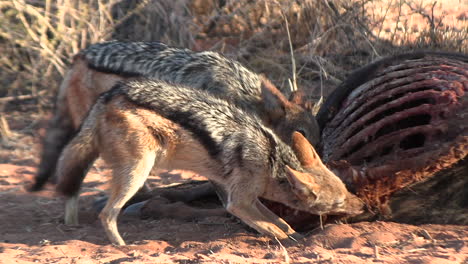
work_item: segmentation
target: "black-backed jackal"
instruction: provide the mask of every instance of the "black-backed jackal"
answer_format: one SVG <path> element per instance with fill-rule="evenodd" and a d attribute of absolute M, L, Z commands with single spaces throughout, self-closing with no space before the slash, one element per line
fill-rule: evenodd
<path fill-rule="evenodd" d="M 84 121 L 78 133 L 66 147 L 60 157 L 57 169 L 58 183 L 56 189 L 67 197 L 65 219 L 66 224 L 77 224 L 77 205 L 80 186 L 88 169 L 99 155 L 113 170 L 108 203 L 100 214 L 100 219 L 111 242 L 120 245 L 126 244 L 117 231 L 117 217 L 122 207 L 144 183 L 153 165 L 158 168 L 188 170 L 207 177 L 213 184 L 227 211 L 261 233 L 270 235 L 282 240 L 296 239 L 300 237 L 286 222 L 272 212 L 259 201 L 260 197 L 281 203 L 293 208 L 315 214 L 359 214 L 364 204 L 346 189 L 342 181 L 323 164 L 311 144 L 298 132 L 292 133 L 292 148 L 285 143 L 259 119 L 225 101 L 212 96 L 206 92 L 174 85 L 158 80 L 141 79 L 120 83 L 99 98 Z"/>
<path fill-rule="evenodd" d="M 61 151 L 79 127 L 88 111 L 101 93 L 110 89 L 117 81 L 138 76 L 160 79 L 168 82 L 182 84 L 195 89 L 204 90 L 215 96 L 222 98 L 242 108 L 251 114 L 257 115 L 266 125 L 274 130 L 288 145 L 293 131 L 301 131 L 312 144 L 318 143 L 319 135 L 319 129 L 315 118 L 310 111 L 305 110 L 296 104 L 289 102 L 285 97 L 268 79 L 249 70 L 236 61 L 226 58 L 218 53 L 209 51 L 195 52 L 187 49 L 175 48 L 156 42 L 107 42 L 93 45 L 76 55 L 73 64 L 67 73 L 60 87 L 56 103 L 56 108 L 54 116 L 50 122 L 44 142 L 41 159 L 35 183 L 31 190 L 40 190 L 47 181 L 54 173 L 57 161 Z"/>

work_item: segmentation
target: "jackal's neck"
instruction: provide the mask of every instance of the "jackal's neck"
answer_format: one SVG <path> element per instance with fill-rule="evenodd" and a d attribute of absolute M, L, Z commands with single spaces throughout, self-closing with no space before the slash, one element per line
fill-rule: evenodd
<path fill-rule="evenodd" d="M 272 171 L 273 178 L 279 182 L 287 182 L 286 175 L 286 166 L 298 171 L 304 171 L 297 157 L 291 148 L 274 134 L 270 129 L 269 131 L 269 135 L 266 136 L 270 142 L 275 142 L 270 144 L 272 150 L 270 156 Z"/>
<path fill-rule="evenodd" d="M 270 141 L 275 141 L 275 143 L 270 145 L 272 148 L 270 154 L 271 174 L 272 176 L 269 181 L 268 186 L 265 190 L 265 192 L 262 197 L 269 200 L 279 202 L 296 209 L 301 209 L 301 203 L 299 202 L 294 194 L 290 184 L 287 179 L 286 173 L 286 166 L 287 166 L 297 171 L 303 172 L 304 170 L 297 157 L 291 148 L 272 133 Z"/>

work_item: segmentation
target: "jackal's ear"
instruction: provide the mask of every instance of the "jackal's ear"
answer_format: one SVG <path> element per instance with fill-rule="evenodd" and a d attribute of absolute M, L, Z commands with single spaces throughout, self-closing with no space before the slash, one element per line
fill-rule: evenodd
<path fill-rule="evenodd" d="M 314 148 L 304 136 L 300 132 L 294 131 L 292 137 L 292 148 L 300 162 L 303 167 L 318 167 L 325 166 L 317 153 Z"/>
<path fill-rule="evenodd" d="M 294 191 L 301 195 L 308 196 L 306 197 L 316 196 L 320 189 L 320 186 L 316 183 L 314 179 L 311 175 L 307 173 L 303 173 L 295 170 L 286 165 L 286 174 L 288 181 L 293 188 Z"/>
<path fill-rule="evenodd" d="M 285 111 L 286 111 L 285 107 L 288 107 L 290 103 L 284 95 L 279 91 L 277 87 L 270 82 L 266 77 L 262 75 L 261 78 L 261 92 L 262 100 L 264 101 L 264 105 L 270 117 L 273 121 L 277 119 L 282 119 L 285 115 Z"/>
<path fill-rule="evenodd" d="M 312 98 L 308 97 L 304 90 L 296 90 L 298 91 L 294 91 L 290 94 L 289 101 L 292 103 L 300 106 L 305 110 L 311 114 L 314 115 L 315 102 Z"/>

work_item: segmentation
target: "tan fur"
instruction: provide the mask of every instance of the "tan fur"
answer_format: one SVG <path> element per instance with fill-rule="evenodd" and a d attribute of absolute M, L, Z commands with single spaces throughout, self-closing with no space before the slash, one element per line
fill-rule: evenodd
<path fill-rule="evenodd" d="M 214 52 L 195 52 L 185 49 L 170 47 L 162 43 L 152 42 L 115 42 L 95 43 L 74 57 L 74 62 L 67 74 L 60 88 L 54 116 L 50 122 L 45 138 L 36 180 L 29 190 L 36 191 L 41 190 L 50 177 L 54 176 L 58 156 L 66 144 L 77 130 L 91 106 L 100 94 L 110 89 L 117 81 L 139 76 L 143 78 L 153 78 L 186 85 L 191 88 L 198 90 L 204 90 L 245 110 L 250 114 L 260 117 L 265 125 L 270 128 L 285 142 L 289 145 L 293 131 L 299 131 L 313 144 L 318 143 L 320 130 L 314 116 L 309 111 L 302 109 L 299 105 L 289 102 L 285 97 L 268 79 L 249 70 L 239 63 Z"/>
<path fill-rule="evenodd" d="M 60 91 L 63 95 L 63 102 L 59 96 L 58 105 L 66 105 L 68 108 L 70 117 L 76 130 L 80 126 L 88 111 L 93 105 L 100 94 L 109 90 L 116 83 L 124 78 L 114 74 L 108 74 L 95 71 L 89 68 L 86 61 L 79 55 L 75 56 L 72 68 L 69 70 L 70 78 L 64 80 Z"/>
<path fill-rule="evenodd" d="M 39 172 L 37 178 L 50 177 L 56 177 L 52 172 L 55 167 L 56 157 L 60 153 L 66 142 L 60 143 L 56 140 L 60 137 L 58 135 L 65 137 L 70 136 L 79 128 L 90 109 L 100 94 L 109 90 L 119 81 L 130 79 L 130 77 L 124 77 L 120 75 L 99 72 L 90 68 L 85 58 L 80 53 L 74 57 L 73 65 L 67 73 L 61 85 L 57 99 L 57 108 L 55 112 L 55 116 L 51 123 L 44 145 Z M 289 144 L 291 136 L 291 125 L 294 125 L 295 129 L 299 131 L 307 131 L 307 137 L 313 145 L 317 144 L 320 136 L 318 126 L 316 130 L 310 131 L 306 128 L 301 128 L 302 124 L 307 124 L 316 120 L 310 120 L 311 116 L 307 115 L 300 106 L 290 102 L 287 99 L 266 77 L 262 75 L 261 80 L 262 97 L 264 105 L 257 105 L 257 114 L 263 121 L 265 125 L 272 128 L 282 140 Z M 42 182 L 39 186 L 43 186 L 44 180 L 37 180 L 36 184 Z M 55 151 L 50 147 L 56 145 L 58 149 Z M 145 185 L 143 190 L 148 191 L 149 187 Z"/>
<path fill-rule="evenodd" d="M 111 167 L 113 171 L 108 202 L 100 214 L 102 224 L 111 242 L 120 245 L 126 244 L 117 230 L 117 217 L 122 207 L 137 191 L 144 183 L 153 165 L 160 169 L 179 169 L 192 171 L 206 177 L 215 184 L 216 188 L 226 194 L 224 203 L 227 210 L 261 233 L 270 235 L 282 240 L 295 240 L 301 237 L 282 219 L 273 213 L 259 201 L 259 197 L 298 207 L 298 199 L 302 199 L 308 203 L 314 204 L 314 199 L 323 201 L 327 204 L 332 204 L 335 199 L 340 200 L 343 205 L 330 209 L 308 209 L 314 213 L 320 214 L 329 212 L 354 214 L 360 212 L 362 204 L 357 198 L 347 192 L 340 180 L 335 176 L 321 163 L 314 163 L 310 171 L 327 171 L 329 179 L 324 180 L 331 185 L 323 186 L 334 196 L 318 198 L 322 187 L 313 181 L 310 174 L 297 172 L 289 168 L 289 180 L 293 186 L 293 192 L 283 184 L 279 184 L 268 172 L 267 165 L 253 160 L 247 169 L 235 167 L 229 178 L 221 176 L 222 167 L 219 160 L 214 159 L 192 134 L 177 124 L 152 111 L 137 106 L 118 96 L 108 103 L 99 105 L 103 110 L 92 111 L 86 122 L 92 126 L 86 125 L 64 150 L 57 169 L 59 177 L 58 190 L 63 190 L 70 185 L 69 180 L 75 178 L 68 175 L 76 165 L 81 166 L 82 160 L 91 160 L 79 153 L 88 148 L 94 158 L 100 155 Z M 73 217 L 65 220 L 67 224 L 74 224 L 76 213 L 68 210 L 77 210 L 77 200 L 75 195 L 68 200 L 65 215 Z M 292 139 L 298 144 L 305 144 L 309 147 L 314 148 L 298 132 Z M 258 145 L 268 145 L 267 138 L 259 138 Z M 295 195 L 294 187 L 298 189 L 299 195 Z M 303 191 L 311 187 L 313 191 Z M 309 159 L 320 159 L 316 156 Z"/>

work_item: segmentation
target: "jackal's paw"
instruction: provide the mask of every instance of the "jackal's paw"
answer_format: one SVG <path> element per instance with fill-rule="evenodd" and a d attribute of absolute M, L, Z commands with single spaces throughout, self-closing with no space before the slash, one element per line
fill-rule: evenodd
<path fill-rule="evenodd" d="M 298 244 L 303 242 L 304 241 L 304 237 L 300 234 L 296 232 L 287 236 L 289 237 L 285 239 L 281 239 L 280 242 L 282 245 L 287 247 L 294 246 Z"/>

